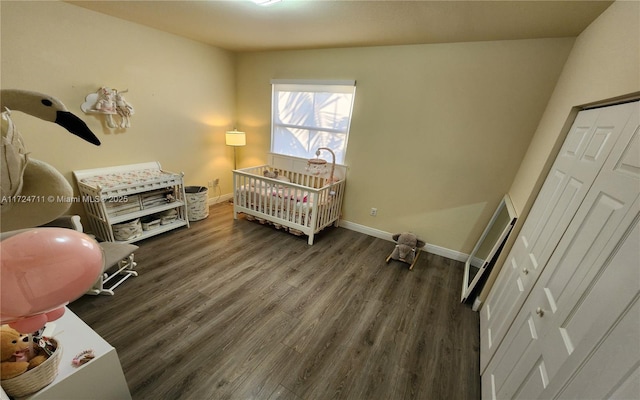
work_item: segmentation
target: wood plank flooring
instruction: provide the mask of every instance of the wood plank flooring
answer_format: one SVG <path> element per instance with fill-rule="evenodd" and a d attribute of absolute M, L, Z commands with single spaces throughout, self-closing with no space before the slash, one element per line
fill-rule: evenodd
<path fill-rule="evenodd" d="M 393 248 L 393 243 L 341 228 L 330 228 L 318 235 L 313 246 L 308 246 L 306 237 L 296 237 L 265 225 L 232 218 L 232 204 L 222 203 L 211 207 L 209 217 L 184 228 L 142 241 L 136 255 L 140 275 L 125 282 L 113 296 L 83 296 L 69 307 L 117 349 L 133 399 L 476 399 L 480 397 L 479 358 L 479 315 L 459 302 L 463 264 L 424 252 L 411 272 L 406 263 L 384 261 Z"/>

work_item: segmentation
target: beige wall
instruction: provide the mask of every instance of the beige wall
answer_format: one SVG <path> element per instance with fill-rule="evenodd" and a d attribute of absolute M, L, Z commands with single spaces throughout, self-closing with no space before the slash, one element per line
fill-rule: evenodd
<path fill-rule="evenodd" d="M 470 252 L 500 200 L 510 187 L 573 43 L 573 38 L 509 41 L 298 51 L 246 53 L 238 55 L 237 77 L 238 117 L 240 127 L 248 132 L 248 145 L 239 152 L 240 164 L 244 166 L 265 162 L 270 142 L 270 78 L 314 79 L 357 79 L 357 90 L 346 161 L 349 168 L 343 220 L 392 234 L 410 229 L 430 244 L 465 253 Z M 371 207 L 379 209 L 377 217 L 368 216 Z"/>
<path fill-rule="evenodd" d="M 573 108 L 583 105 L 629 94 L 640 91 L 640 1 L 616 1 L 577 38 L 575 43 L 529 147 L 509 191 L 510 196 L 521 217 L 516 224 L 515 233 L 519 231 L 555 158 L 572 122 L 570 115 Z M 480 298 L 486 298 L 488 291 L 508 253 L 504 252 L 498 261 Z M 512 235 L 508 244 L 509 249 L 516 235 Z"/>
<path fill-rule="evenodd" d="M 357 95 L 347 161 L 350 168 L 344 217 L 347 221 L 387 232 L 413 230 L 431 244 L 468 253 L 503 194 L 509 190 L 519 210 L 524 209 L 540 173 L 541 160 L 555 144 L 553 130 L 561 116 L 542 115 L 574 39 L 554 39 L 259 53 L 236 54 L 60 2 L 0 2 L 2 53 L 0 87 L 38 90 L 59 97 L 71 110 L 85 120 L 104 143 L 100 148 L 92 147 L 55 126 L 15 112 L 14 117 L 33 156 L 55 165 L 72 182 L 72 170 L 157 160 L 168 170 L 185 171 L 187 184 L 200 185 L 219 177 L 223 194 L 231 192 L 232 150 L 224 145 L 224 131 L 234 126 L 247 131 L 249 144 L 238 151 L 240 167 L 264 162 L 269 148 L 270 78 L 357 79 Z M 129 90 L 127 98 L 136 108 L 131 128 L 125 131 L 108 129 L 98 117 L 84 115 L 79 108 L 86 95 L 103 85 Z M 613 60 L 615 83 L 601 83 L 593 96 L 567 95 L 555 102 L 574 104 L 618 94 L 635 66 Z M 596 21 L 590 28 L 592 38 L 583 34 L 575 48 L 585 48 L 610 28 L 628 41 L 633 31 Z M 628 22 L 632 18 L 617 4 L 606 12 Z M 616 53 L 628 47 L 603 43 L 602 52 Z M 607 69 L 595 62 L 588 64 L 600 74 L 611 68 L 612 59 L 606 59 Z M 563 89 L 566 94 L 585 90 L 576 82 Z M 378 207 L 378 217 L 369 217 L 369 208 Z M 537 126 L 536 139 L 526 151 Z M 582 70 L 578 62 L 572 68 Z"/>
<path fill-rule="evenodd" d="M 627 94 L 640 90 L 640 1 L 618 1 L 611 6 L 578 37 L 553 94 L 545 111 L 509 192 L 516 208 L 521 213 L 537 195 L 536 184 L 546 176 L 545 165 L 554 160 L 558 149 L 554 149 L 564 138 L 562 130 L 572 108 L 578 106 Z"/>
<path fill-rule="evenodd" d="M 233 53 L 60 2 L 13 2 L 1 1 L 1 87 L 36 90 L 58 97 L 71 111 L 85 121 L 102 142 L 102 146 L 95 147 L 69 134 L 61 127 L 16 112 L 12 114 L 33 157 L 51 163 L 73 183 L 72 170 L 153 161 L 160 161 L 165 170 L 185 172 L 186 184 L 206 185 L 207 181 L 219 176 L 224 194 L 231 191 L 232 150 L 224 145 L 224 132 L 234 125 L 235 99 L 235 57 Z M 126 130 L 110 129 L 96 116 L 84 114 L 79 108 L 86 96 L 101 86 L 109 86 L 120 90 L 129 89 L 126 99 L 136 108 L 131 127 Z M 81 212 L 81 208 L 74 205 L 75 212 Z"/>

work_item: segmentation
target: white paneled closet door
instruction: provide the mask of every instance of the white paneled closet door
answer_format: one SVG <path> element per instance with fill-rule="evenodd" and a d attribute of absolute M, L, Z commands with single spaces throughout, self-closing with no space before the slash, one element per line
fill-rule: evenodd
<path fill-rule="evenodd" d="M 495 284 L 510 285 L 504 276 L 515 278 L 519 293 L 514 299 L 523 303 L 511 316 L 495 315 L 495 305 L 491 317 L 508 325 L 501 341 L 493 346 L 493 353 L 480 355 L 488 364 L 482 375 L 483 398 L 608 398 L 640 392 L 640 304 L 640 243 L 638 222 L 640 218 L 640 131 L 639 102 L 600 109 L 597 116 L 581 157 L 597 153 L 588 150 L 598 132 L 609 132 L 597 147 L 602 150 L 606 141 L 610 142 L 609 152 L 591 158 L 605 158 L 583 197 L 575 200 L 577 207 L 557 240 L 546 245 L 552 247 L 543 264 L 537 264 L 536 280 L 527 284 L 532 288 L 525 293 L 522 275 L 513 276 L 513 267 L 504 272 Z M 553 196 L 559 186 L 553 183 L 559 171 L 553 168 L 534 207 L 540 215 L 547 215 L 546 220 L 528 218 L 518 239 L 526 241 L 534 230 L 526 225 L 542 226 L 555 225 L 553 233 L 562 222 L 553 219 L 553 212 L 540 213 L 561 207 L 566 209 L 561 196 Z M 495 286 L 488 300 L 497 293 L 506 293 L 503 287 Z M 538 237 L 527 245 L 535 250 L 536 244 L 547 239 Z M 616 123 L 608 118 L 614 114 L 625 122 Z M 513 262 L 518 250 L 514 247 L 509 257 Z M 481 343 L 481 351 L 488 351 L 487 343 Z M 562 153 L 572 147 L 565 143 Z M 609 128 L 602 122 L 606 116 Z M 483 332 L 482 342 L 489 337 Z M 480 319 L 487 329 L 486 319 Z M 542 250 L 532 256 L 544 254 Z M 563 185 L 562 192 L 570 185 Z M 554 190 L 545 192 L 551 186 Z"/>
<path fill-rule="evenodd" d="M 482 377 L 483 398 L 511 399 L 586 398 L 608 398 L 640 393 L 638 370 L 640 363 L 640 242 L 640 156 L 638 103 L 635 104 L 632 115 L 616 142 L 602 169 L 584 198 L 549 260 Z"/>
<path fill-rule="evenodd" d="M 617 106 L 583 111 L 579 113 L 524 225 L 484 305 L 480 311 L 481 337 L 481 373 L 485 370 L 545 266 L 568 227 L 611 152 L 632 114 L 638 107 L 638 102 Z"/>

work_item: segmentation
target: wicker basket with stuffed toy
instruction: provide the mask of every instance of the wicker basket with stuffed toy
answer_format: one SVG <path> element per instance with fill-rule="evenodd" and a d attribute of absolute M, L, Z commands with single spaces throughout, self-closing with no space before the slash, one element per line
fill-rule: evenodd
<path fill-rule="evenodd" d="M 47 360 L 38 366 L 25 372 L 18 376 L 10 379 L 1 380 L 1 386 L 8 395 L 14 397 L 21 397 L 29 395 L 38 391 L 50 384 L 54 380 L 58 373 L 58 369 L 62 356 L 62 345 L 52 338 L 46 338 L 56 347 Z"/>

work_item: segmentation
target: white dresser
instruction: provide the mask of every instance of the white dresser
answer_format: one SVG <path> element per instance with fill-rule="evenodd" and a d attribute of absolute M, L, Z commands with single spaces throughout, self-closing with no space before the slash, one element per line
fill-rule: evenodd
<path fill-rule="evenodd" d="M 73 172 L 81 195 L 73 201 L 81 201 L 87 214 L 90 231 L 102 241 L 120 241 L 131 243 L 174 229 L 189 225 L 187 214 L 183 174 L 163 171 L 159 162 L 143 163 L 75 171 Z M 118 237 L 113 230 L 119 226 L 130 226 L 141 225 L 139 232 L 126 238 Z M 148 229 L 141 222 L 146 218 L 163 221 Z M 166 212 L 171 212 L 170 222 L 159 217 Z"/>
<path fill-rule="evenodd" d="M 41 390 L 29 396 L 19 399 L 36 399 L 95 400 L 108 399 L 129 400 L 131 396 L 119 360 L 116 349 L 107 342 L 71 311 L 67 308 L 64 315 L 59 319 L 47 325 L 53 325 L 53 336 L 61 343 L 63 352 L 57 376 L 53 382 Z M 78 353 L 91 348 L 95 355 L 94 359 L 79 367 L 72 366 L 72 360 Z M 4 400 L 9 398 L 3 390 L 0 394 L 0 398 Z"/>

